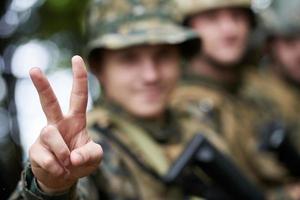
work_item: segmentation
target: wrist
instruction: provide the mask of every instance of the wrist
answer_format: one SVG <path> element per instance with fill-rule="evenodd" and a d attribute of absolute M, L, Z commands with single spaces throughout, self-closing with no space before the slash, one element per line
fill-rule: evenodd
<path fill-rule="evenodd" d="M 45 193 L 50 194 L 55 194 L 53 195 L 58 194 L 67 193 L 71 188 L 74 184 L 68 186 L 56 188 L 53 188 L 49 187 L 38 180 L 36 178 L 36 184 L 39 189 Z"/>

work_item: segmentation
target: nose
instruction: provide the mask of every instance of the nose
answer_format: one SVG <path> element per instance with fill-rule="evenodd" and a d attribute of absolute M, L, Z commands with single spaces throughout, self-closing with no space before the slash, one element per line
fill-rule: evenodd
<path fill-rule="evenodd" d="M 148 57 L 144 57 L 144 58 L 141 65 L 141 72 L 140 74 L 143 79 L 146 83 L 151 83 L 156 82 L 159 78 L 159 71 L 155 61 L 152 56 L 146 56 Z"/>

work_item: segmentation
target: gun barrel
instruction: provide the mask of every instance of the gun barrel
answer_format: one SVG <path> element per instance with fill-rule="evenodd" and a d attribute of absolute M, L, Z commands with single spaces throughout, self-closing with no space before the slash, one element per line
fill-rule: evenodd
<path fill-rule="evenodd" d="M 249 180 L 242 173 L 235 165 L 230 159 L 221 153 L 206 139 L 204 135 L 200 133 L 195 136 L 188 144 L 186 148 L 181 155 L 172 166 L 168 173 L 164 178 L 165 181 L 169 183 L 176 181 L 182 174 L 184 170 L 189 166 L 199 167 L 200 169 L 212 179 L 214 183 L 224 190 L 224 192 L 231 196 L 231 199 L 258 200 L 263 200 L 264 196 L 262 192 Z"/>

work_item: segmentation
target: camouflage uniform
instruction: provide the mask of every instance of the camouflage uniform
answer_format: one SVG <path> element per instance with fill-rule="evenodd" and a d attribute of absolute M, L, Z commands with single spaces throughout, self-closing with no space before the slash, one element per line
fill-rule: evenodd
<path fill-rule="evenodd" d="M 283 186 L 291 182 L 295 181 L 289 174 L 283 165 L 277 160 L 276 156 L 268 152 L 265 152 L 260 149 L 260 143 L 261 137 L 258 131 L 263 124 L 268 122 L 273 119 L 273 112 L 267 111 L 255 102 L 246 98 L 241 94 L 242 90 L 242 76 L 240 75 L 240 80 L 229 84 L 229 83 L 213 80 L 199 75 L 193 75 L 187 74 L 183 79 L 182 83 L 175 92 L 171 102 L 172 106 L 197 117 L 200 122 L 208 124 L 212 128 L 219 133 L 221 133 L 225 143 L 229 146 L 230 152 L 234 159 L 245 173 L 262 188 L 273 197 L 284 199 L 288 198 L 284 192 L 281 192 Z M 205 1 L 195 1 L 177 0 L 182 11 L 185 15 L 186 19 L 204 11 L 227 7 L 237 7 L 244 8 L 249 10 L 251 2 L 246 0 L 235 0 L 227 1 L 223 0 Z M 246 68 L 246 66 L 237 66 L 240 68 Z"/>
<path fill-rule="evenodd" d="M 268 121 L 269 116 L 262 112 L 258 113 L 254 108 L 258 106 L 253 102 L 241 97 L 238 91 L 238 86 L 232 91 L 233 86 L 225 88 L 224 85 L 215 81 L 204 79 L 200 77 L 196 78 L 188 77 L 188 80 L 184 80 L 179 88 L 175 91 L 172 103 L 174 107 L 178 108 L 183 112 L 189 113 L 197 117 L 200 122 L 210 126 L 215 131 L 221 134 L 224 142 L 229 146 L 230 152 L 234 160 L 238 163 L 241 168 L 249 177 L 266 190 L 272 190 L 281 184 L 289 182 L 291 179 L 286 171 L 278 161 L 274 159 L 274 155 L 260 151 L 258 145 L 260 137 L 256 128 L 260 126 L 262 121 Z M 260 114 L 258 119 L 258 114 Z"/>
<path fill-rule="evenodd" d="M 190 197 L 195 199 L 197 197 L 186 196 L 183 188 L 176 186 L 167 186 L 154 175 L 148 172 L 143 167 L 139 166 L 133 158 L 128 155 L 127 149 L 146 166 L 161 175 L 165 174 L 171 165 L 179 156 L 186 145 L 196 133 L 200 131 L 206 135 L 208 139 L 226 153 L 228 151 L 216 134 L 209 129 L 200 125 L 185 115 L 180 115 L 169 112 L 167 115 L 166 122 L 148 121 L 137 119 L 128 115 L 118 107 L 105 104 L 107 105 L 96 107 L 89 115 L 88 123 L 90 127 L 98 126 L 109 131 L 109 136 L 99 132 L 95 129 L 91 128 L 89 132 L 93 139 L 102 145 L 104 153 L 104 157 L 98 170 L 90 176 L 79 180 L 76 193 L 74 188 L 67 194 L 58 195 L 56 197 L 43 194 L 38 188 L 32 174 L 30 168 L 24 171 L 22 184 L 20 182 L 19 189 L 10 199 L 87 199 L 91 200 L 104 199 L 182 199 Z M 126 147 L 125 149 L 117 143 L 118 141 Z M 203 192 L 199 186 L 199 192 Z"/>
<path fill-rule="evenodd" d="M 284 70 L 284 66 L 273 66 L 276 65 L 281 65 L 270 60 L 268 63 L 263 63 L 260 69 L 250 71 L 247 75 L 246 79 L 247 81 L 243 90 L 243 95 L 259 104 L 266 104 L 266 102 L 276 108 L 276 115 L 281 117 L 284 121 L 290 125 L 292 130 L 294 130 L 292 137 L 296 137 L 293 141 L 299 141 L 299 128 L 299 114 L 300 110 L 298 105 L 300 98 L 299 84 L 289 78 Z M 273 1 L 269 8 L 261 11 L 260 14 L 262 24 L 261 28 L 264 32 L 266 40 L 277 35 L 284 37 L 300 37 L 300 24 L 299 26 L 300 15 L 298 11 L 300 7 L 300 0 L 294 0 L 284 4 L 280 1 Z M 274 67 L 278 67 L 280 71 L 276 73 Z M 298 142 L 295 144 L 300 148 L 300 143 Z"/>
<path fill-rule="evenodd" d="M 39 200 L 44 199 L 121 199 L 182 199 L 187 198 L 184 189 L 175 185 L 165 185 L 157 176 L 165 174 L 171 164 L 180 154 L 189 140 L 199 131 L 203 132 L 211 142 L 225 153 L 227 152 L 226 148 L 215 133 L 205 127 L 200 125 L 187 116 L 176 115 L 173 111 L 166 111 L 165 121 L 148 121 L 134 118 L 117 106 L 105 103 L 94 109 L 88 116 L 89 133 L 94 140 L 102 145 L 104 152 L 104 157 L 98 170 L 90 176 L 79 180 L 76 186 L 67 193 L 54 195 L 44 194 L 39 188 L 29 165 L 23 173 L 22 180 L 11 199 Z M 119 1 L 115 0 L 100 0 L 91 5 L 88 15 L 89 39 L 87 51 L 91 69 L 95 70 L 92 65 L 94 52 L 102 48 L 107 49 L 118 49 L 135 45 L 148 44 L 181 44 L 198 38 L 197 34 L 174 23 L 177 13 L 172 3 L 161 0 L 142 0 L 138 1 L 132 0 Z M 145 169 L 137 163 L 142 163 Z M 202 192 L 200 186 L 197 191 Z M 193 43 L 199 44 L 199 40 Z"/>
<path fill-rule="evenodd" d="M 280 77 L 269 69 L 260 69 L 258 70 L 254 70 L 248 73 L 246 77 L 247 81 L 243 90 L 243 95 L 247 98 L 264 108 L 267 109 L 271 108 L 273 111 L 273 116 L 277 116 L 277 118 L 286 123 L 286 127 L 287 125 L 291 131 L 290 136 L 295 145 L 299 150 L 300 144 L 298 141 L 299 135 L 299 114 L 300 110 L 298 105 L 300 98 L 300 94 L 299 90 L 296 85 L 285 80 Z"/>

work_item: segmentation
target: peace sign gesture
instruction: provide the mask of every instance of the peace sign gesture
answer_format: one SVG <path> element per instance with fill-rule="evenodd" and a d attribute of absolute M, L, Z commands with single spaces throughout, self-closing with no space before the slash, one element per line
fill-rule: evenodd
<path fill-rule="evenodd" d="M 39 95 L 40 101 L 48 122 L 47 126 L 43 128 L 39 136 L 30 149 L 29 156 L 33 173 L 43 191 L 52 193 L 66 191 L 80 178 L 88 175 L 98 167 L 102 156 L 102 150 L 100 146 L 92 141 L 89 136 L 86 129 L 86 111 L 88 95 L 87 73 L 82 58 L 75 55 L 72 59 L 73 81 L 73 85 L 71 93 L 69 111 L 65 116 L 62 112 L 56 97 L 47 79 L 42 73 L 39 68 L 34 68 L 30 70 L 30 76 Z"/>

